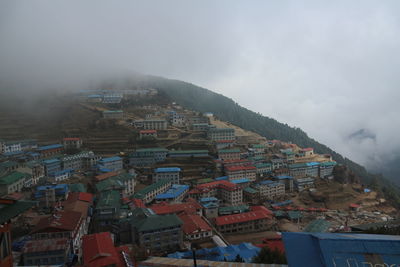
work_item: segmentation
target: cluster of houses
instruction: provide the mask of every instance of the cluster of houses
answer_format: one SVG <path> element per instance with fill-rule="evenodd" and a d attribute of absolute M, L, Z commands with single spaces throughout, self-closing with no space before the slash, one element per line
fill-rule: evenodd
<path fill-rule="evenodd" d="M 34 140 L 0 141 L 0 199 L 11 199 L 16 194 L 21 194 L 32 202 L 30 207 L 43 214 L 37 224 L 33 226 L 21 249 L 21 259 L 25 265 L 52 265 L 78 262 L 86 266 L 98 266 L 103 261 L 113 266 L 129 266 L 131 259 L 128 244 L 133 244 L 145 249 L 148 255 L 159 255 L 184 249 L 187 242 L 209 240 L 229 234 L 263 231 L 270 229 L 274 221 L 274 213 L 269 209 L 268 202 L 281 201 L 289 194 L 313 187 L 316 179 L 331 179 L 335 163 L 329 157 L 317 158 L 311 148 L 302 149 L 284 148 L 278 153 L 270 153 L 268 144 L 256 144 L 240 145 L 236 143 L 235 129 L 231 128 L 218 128 L 210 124 L 210 114 L 200 116 L 188 115 L 182 112 L 168 111 L 164 118 L 149 118 L 132 122 L 133 126 L 138 129 L 141 138 L 157 138 L 157 131 L 173 127 L 187 127 L 193 132 L 203 132 L 209 143 L 214 145 L 214 150 L 170 150 L 162 147 L 140 148 L 128 155 L 103 157 L 84 149 L 84 143 L 80 137 L 65 137 L 61 143 L 39 146 Z M 173 162 L 184 158 L 197 159 L 205 158 L 213 162 L 219 175 L 194 183 L 184 179 L 184 166 L 162 166 L 165 161 Z M 98 94 L 85 96 L 93 102 L 98 97 L 104 103 L 116 103 L 117 95 Z M 103 111 L 104 118 L 123 119 L 123 110 Z M 140 175 L 150 173 L 146 183 L 138 185 Z M 84 180 L 84 184 L 69 183 L 71 177 Z"/>

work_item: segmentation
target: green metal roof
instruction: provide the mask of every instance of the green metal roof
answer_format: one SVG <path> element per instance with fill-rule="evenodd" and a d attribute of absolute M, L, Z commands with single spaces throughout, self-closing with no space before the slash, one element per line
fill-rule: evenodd
<path fill-rule="evenodd" d="M 99 197 L 99 200 L 96 206 L 96 208 L 100 208 L 111 207 L 119 208 L 121 204 L 121 197 L 119 191 L 114 190 L 110 190 L 108 191 L 102 192 Z"/>
<path fill-rule="evenodd" d="M 247 187 L 242 190 L 248 193 L 253 194 L 258 193 L 258 190 L 255 189 L 251 187 Z"/>
<path fill-rule="evenodd" d="M 311 222 L 304 228 L 303 232 L 309 232 L 320 233 L 327 232 L 331 224 L 331 223 L 325 220 L 321 219 L 316 219 Z"/>
<path fill-rule="evenodd" d="M 171 183 L 171 181 L 167 179 L 161 179 L 161 180 L 148 186 L 144 188 L 138 192 L 137 192 L 131 197 L 136 198 L 142 199 L 145 198 L 146 194 L 147 194 L 152 191 L 169 183 Z"/>
<path fill-rule="evenodd" d="M 18 201 L 14 203 L 9 205 L 5 205 L 4 207 L 0 208 L 0 224 L 3 224 L 7 222 L 11 219 L 28 210 L 32 207 L 36 205 L 36 202 L 32 201 Z"/>
<path fill-rule="evenodd" d="M 329 166 L 334 166 L 338 164 L 334 161 L 330 161 L 328 162 L 324 162 L 320 163 L 320 166 L 328 167 Z"/>
<path fill-rule="evenodd" d="M 272 167 L 272 164 L 270 163 L 256 163 L 254 166 L 257 168 L 263 168 Z"/>
<path fill-rule="evenodd" d="M 240 153 L 240 149 L 221 149 L 223 150 L 218 150 L 218 153 Z"/>
<path fill-rule="evenodd" d="M 289 219 L 299 219 L 303 217 L 301 212 L 299 211 L 289 211 L 287 212 Z"/>
<path fill-rule="evenodd" d="M 0 184 L 5 184 L 9 185 L 14 183 L 22 179 L 24 179 L 30 176 L 29 174 L 18 172 L 13 172 L 9 174 L 0 178 Z"/>
<path fill-rule="evenodd" d="M 295 164 L 291 164 L 290 163 L 289 168 L 306 168 L 308 167 L 306 163 L 296 163 Z"/>
<path fill-rule="evenodd" d="M 253 148 L 265 148 L 265 145 L 259 144 L 254 144 L 250 146 Z"/>
<path fill-rule="evenodd" d="M 174 151 L 170 151 L 169 154 L 190 154 L 203 153 L 207 153 L 210 151 L 206 150 L 172 150 Z"/>
<path fill-rule="evenodd" d="M 6 162 L 1 162 L 0 165 L 0 167 L 8 168 L 17 166 L 18 164 L 17 162 L 13 161 L 4 161 Z"/>
<path fill-rule="evenodd" d="M 116 189 L 123 189 L 124 187 L 123 183 L 119 180 L 117 179 L 113 179 L 109 178 L 109 179 L 104 180 L 96 184 L 96 190 L 99 192 Z"/>
<path fill-rule="evenodd" d="M 207 183 L 215 181 L 214 180 L 210 178 L 202 178 L 204 179 L 200 179 L 196 181 L 196 184 L 200 184 Z"/>
<path fill-rule="evenodd" d="M 81 183 L 76 183 L 78 184 L 68 184 L 68 189 L 69 187 L 70 192 L 87 192 L 85 185 Z"/>
<path fill-rule="evenodd" d="M 172 215 L 152 215 L 146 218 L 138 220 L 133 220 L 133 225 L 137 230 L 138 232 L 153 231 L 160 229 L 163 229 L 173 227 L 178 227 L 182 225 L 184 223 L 174 214 L 170 214 Z"/>
<path fill-rule="evenodd" d="M 224 207 L 220 207 L 218 211 L 220 212 L 218 213 L 232 213 L 238 211 L 240 213 L 245 212 L 249 210 L 249 206 L 247 205 L 241 205 L 237 206 L 232 206 Z"/>
<path fill-rule="evenodd" d="M 144 148 L 140 149 L 137 149 L 136 152 L 168 152 L 169 150 L 165 148 Z"/>

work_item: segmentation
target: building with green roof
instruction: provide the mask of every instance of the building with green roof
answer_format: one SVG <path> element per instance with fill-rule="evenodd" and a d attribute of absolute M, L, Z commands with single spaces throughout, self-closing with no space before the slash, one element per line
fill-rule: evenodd
<path fill-rule="evenodd" d="M 172 184 L 171 180 L 166 179 L 162 179 L 162 180 L 152 184 L 137 192 L 130 197 L 140 199 L 146 204 L 149 203 L 154 200 L 155 197 L 159 194 L 163 193 L 169 189 L 167 188 L 170 188 Z"/>
<path fill-rule="evenodd" d="M 129 156 L 130 160 L 130 164 L 135 167 L 148 167 L 153 165 L 159 162 L 161 162 L 165 161 L 169 150 L 164 148 L 141 148 L 143 149 L 138 149 L 133 153 Z"/>
<path fill-rule="evenodd" d="M 124 197 L 132 195 L 134 192 L 135 180 L 136 174 L 123 173 L 109 178 L 102 181 L 96 184 L 96 189 L 99 193 L 100 192 L 108 190 L 117 190 L 121 191 Z"/>
<path fill-rule="evenodd" d="M 77 184 L 68 184 L 69 191 L 72 192 L 87 192 L 86 186 L 84 184 L 80 183 L 75 183 Z"/>
<path fill-rule="evenodd" d="M 118 223 L 121 218 L 120 214 L 120 210 L 122 205 L 121 195 L 119 191 L 115 190 L 110 190 L 99 193 L 101 194 L 98 197 L 97 203 L 95 207 L 94 218 L 94 226 L 97 231 L 111 231 L 111 225 Z"/>
<path fill-rule="evenodd" d="M 179 217 L 175 214 L 165 215 L 157 215 L 149 209 L 141 208 L 134 210 L 133 215 L 131 218 L 131 223 L 132 243 L 136 243 L 140 247 L 144 248 L 153 252 L 160 252 L 164 253 L 181 249 L 183 244 L 183 234 L 182 227 L 183 223 Z"/>
<path fill-rule="evenodd" d="M 2 196 L 16 192 L 18 192 L 22 190 L 22 189 L 25 185 L 27 183 L 31 180 L 31 176 L 28 174 L 20 172 L 14 172 L 10 173 L 0 178 L 0 196 Z"/>
<path fill-rule="evenodd" d="M 303 232 L 322 233 L 327 232 L 331 224 L 330 222 L 322 219 L 317 219 L 312 221 L 304 228 Z"/>
<path fill-rule="evenodd" d="M 240 155 L 241 153 L 240 149 L 236 148 L 231 148 L 233 149 L 222 149 L 218 150 L 218 155 L 219 159 L 226 160 L 238 160 L 240 159 Z"/>

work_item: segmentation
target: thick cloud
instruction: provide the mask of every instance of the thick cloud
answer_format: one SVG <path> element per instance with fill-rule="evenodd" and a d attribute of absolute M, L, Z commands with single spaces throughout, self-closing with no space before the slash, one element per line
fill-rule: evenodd
<path fill-rule="evenodd" d="M 201 85 L 231 97 L 244 106 L 294 126 L 301 127 L 313 137 L 355 160 L 375 168 L 400 150 L 400 142 L 397 136 L 400 126 L 398 117 L 400 110 L 398 103 L 400 96 L 398 71 L 400 60 L 399 48 L 400 40 L 399 1 L 292 1 L 118 1 L 33 1 L 9 1 L 0 3 L 0 81 L 4 84 L 12 84 L 32 88 L 80 88 L 105 77 L 128 75 L 134 71 L 180 79 Z M 348 138 L 361 129 L 373 134 L 376 138 Z"/>

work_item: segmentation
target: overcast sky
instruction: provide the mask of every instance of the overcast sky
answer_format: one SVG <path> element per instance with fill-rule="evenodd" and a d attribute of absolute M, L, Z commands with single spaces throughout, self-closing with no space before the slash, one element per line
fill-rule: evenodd
<path fill-rule="evenodd" d="M 382 158 L 386 158 L 400 149 L 399 127 L 400 101 L 399 81 L 400 45 L 400 1 L 390 1 L 186 1 L 53 1 L 0 1 L 0 81 L 8 84 L 13 83 L 31 88 L 42 87 L 79 87 L 107 76 L 128 74 L 134 71 L 187 81 L 203 86 L 232 98 L 241 105 L 290 125 L 302 128 L 312 137 L 353 159 L 368 166 L 379 165 Z M 352 133 L 365 128 L 366 138 L 348 138 Z"/>

